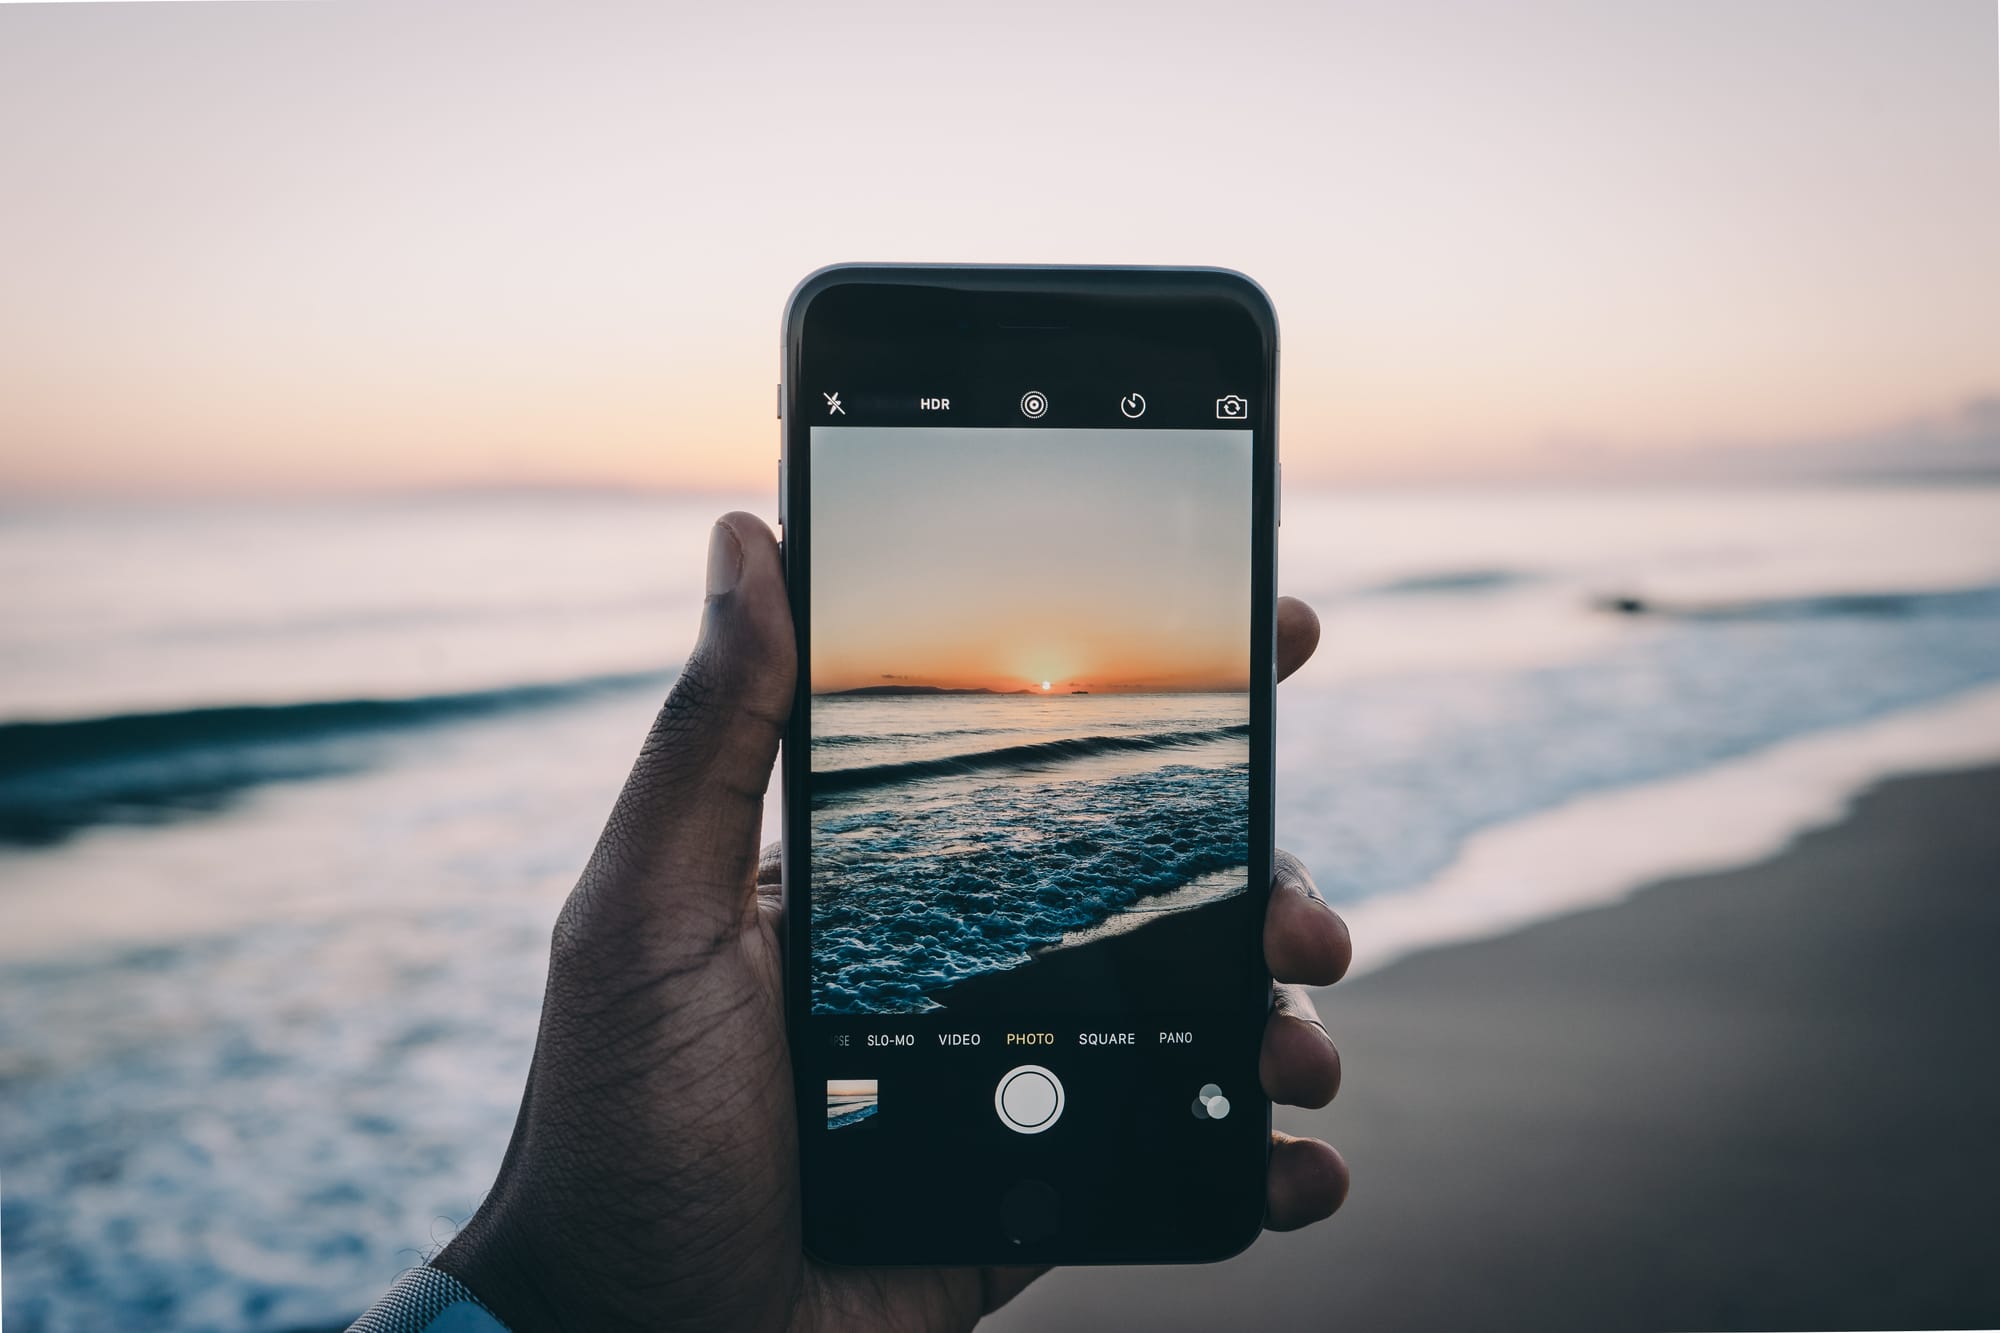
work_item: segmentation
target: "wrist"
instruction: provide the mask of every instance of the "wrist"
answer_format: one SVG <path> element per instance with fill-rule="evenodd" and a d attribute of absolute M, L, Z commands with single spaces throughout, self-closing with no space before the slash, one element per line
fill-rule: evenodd
<path fill-rule="evenodd" d="M 450 1275 L 479 1297 L 515 1333 L 542 1333 L 576 1326 L 577 1311 L 564 1312 L 563 1303 L 540 1272 L 539 1255 L 490 1196 L 461 1231 L 430 1262 L 430 1266 Z"/>
<path fill-rule="evenodd" d="M 445 1271 L 427 1266 L 406 1270 L 375 1304 L 348 1327 L 349 1333 L 511 1333 L 492 1310 L 460 1280 Z"/>

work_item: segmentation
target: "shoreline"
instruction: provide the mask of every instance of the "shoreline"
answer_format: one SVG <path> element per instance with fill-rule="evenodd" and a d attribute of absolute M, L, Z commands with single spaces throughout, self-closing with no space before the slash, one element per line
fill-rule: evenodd
<path fill-rule="evenodd" d="M 1988 685 L 1847 726 L 1798 735 L 1686 774 L 1586 795 L 1475 833 L 1443 871 L 1410 890 L 1334 904 L 1350 924 L 1356 945 L 1350 980 L 1425 951 L 1504 935 L 1584 909 L 1621 901 L 1658 881 L 1751 867 L 1778 855 L 1806 833 L 1840 824 L 1867 792 L 1899 778 L 1959 772 L 2000 764 L 2000 685 Z"/>
<path fill-rule="evenodd" d="M 927 1013 L 974 1017 L 1040 1012 L 1115 1013 L 1128 1008 L 1174 1011 L 1182 1005 L 1183 966 L 1216 938 L 1247 938 L 1247 915 L 1254 905 L 1249 894 L 1241 893 L 1161 915 L 1137 928 L 1102 935 L 1069 947 L 1046 949 L 1012 970 L 968 977 L 931 995 L 943 1008 Z"/>
<path fill-rule="evenodd" d="M 1988 766 L 1878 782 L 1843 817 L 1747 867 L 1660 880 L 1633 894 L 1501 935 L 1417 952 L 1318 996 L 1322 1016 L 1342 1047 L 1348 1086 L 1330 1109 L 1277 1111 L 1280 1128 L 1329 1138 L 1354 1172 L 1349 1204 L 1329 1225 L 1263 1241 L 1223 1266 L 1056 1272 L 990 1321 L 995 1330 L 1242 1326 L 1247 1311 L 1259 1327 L 1576 1329 L 1993 1327 L 2000 1322 L 2000 1271 L 1990 1263 L 1992 1187 L 2000 1178 L 2000 1071 L 1987 1056 L 2000 985 L 1990 954 L 2000 934 L 2000 767 Z"/>

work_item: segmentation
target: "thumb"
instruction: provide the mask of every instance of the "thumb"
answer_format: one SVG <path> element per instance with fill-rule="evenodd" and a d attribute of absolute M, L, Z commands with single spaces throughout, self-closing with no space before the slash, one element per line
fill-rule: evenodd
<path fill-rule="evenodd" d="M 778 548 L 770 531 L 758 517 L 738 512 L 720 518 L 710 534 L 706 599 L 699 641 L 680 672 L 642 747 L 593 855 L 584 883 L 592 906 L 633 922 L 629 913 L 669 906 L 675 936 L 712 939 L 740 926 L 755 905 L 754 883 L 763 800 L 792 702 L 796 649 Z"/>

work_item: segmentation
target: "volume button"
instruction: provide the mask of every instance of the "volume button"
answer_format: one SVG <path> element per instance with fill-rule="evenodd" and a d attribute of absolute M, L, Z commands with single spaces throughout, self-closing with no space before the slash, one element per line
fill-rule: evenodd
<path fill-rule="evenodd" d="M 779 522 L 781 529 L 785 526 L 787 514 L 787 483 L 785 460 L 782 456 L 778 461 L 778 506 Z"/>

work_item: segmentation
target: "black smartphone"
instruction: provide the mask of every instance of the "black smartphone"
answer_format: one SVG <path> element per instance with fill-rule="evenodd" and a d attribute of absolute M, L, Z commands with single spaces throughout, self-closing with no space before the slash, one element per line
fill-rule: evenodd
<path fill-rule="evenodd" d="M 1219 1260 L 1254 1240 L 1263 1215 L 1271 1111 L 1259 1084 L 1258 1054 L 1271 991 L 1260 942 L 1272 857 L 1277 338 L 1272 305 L 1247 277 L 1217 269 L 842 266 L 815 272 L 793 294 L 784 319 L 780 520 L 801 671 L 783 754 L 788 1019 L 797 1086 L 805 1244 L 820 1258 L 845 1264 L 1126 1263 Z"/>

